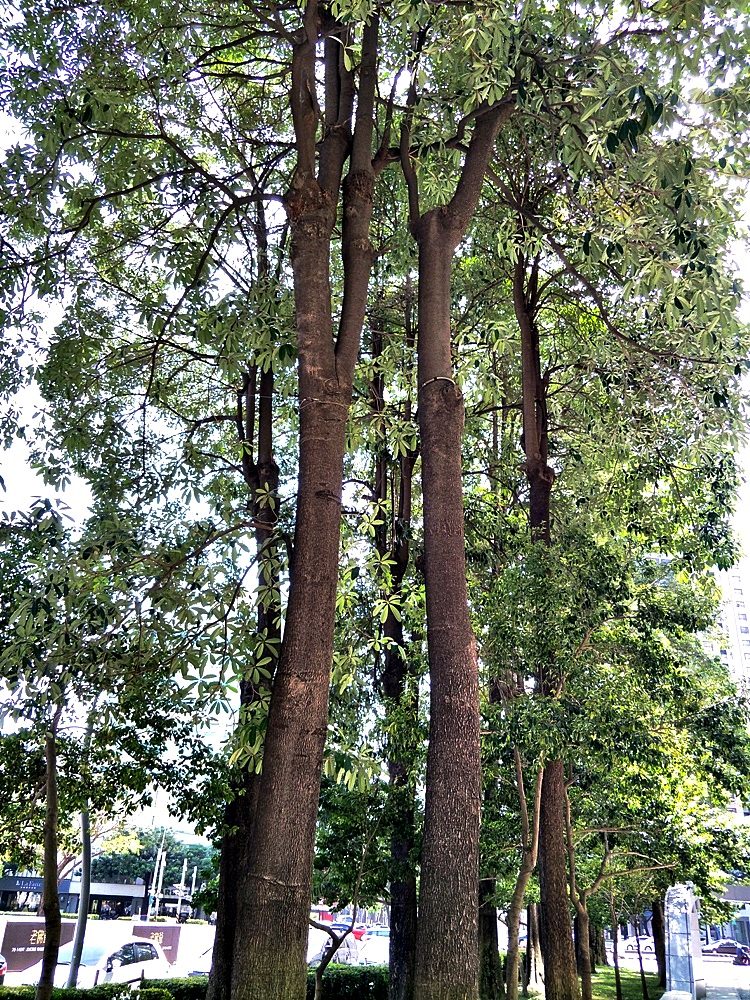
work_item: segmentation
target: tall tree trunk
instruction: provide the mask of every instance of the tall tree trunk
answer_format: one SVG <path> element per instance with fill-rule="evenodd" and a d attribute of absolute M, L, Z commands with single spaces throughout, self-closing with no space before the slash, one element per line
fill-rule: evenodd
<path fill-rule="evenodd" d="M 420 383 L 419 414 L 423 480 L 425 569 L 430 687 L 430 731 L 421 872 L 415 997 L 420 1000 L 476 1000 L 478 992 L 478 882 L 481 775 L 479 736 L 479 693 L 477 655 L 468 612 L 463 525 L 461 446 L 463 427 L 463 400 L 450 375 L 450 269 L 452 249 L 445 251 L 444 238 L 438 231 L 420 245 Z M 439 330 L 447 365 L 430 365 L 428 333 L 433 338 Z M 437 368 L 447 373 L 442 375 L 431 373 Z"/>
<path fill-rule="evenodd" d="M 643 964 L 643 957 L 640 942 L 640 937 L 637 927 L 636 929 L 636 944 L 638 956 L 641 991 L 643 1000 L 650 1000 L 647 982 Z"/>
<path fill-rule="evenodd" d="M 543 988 L 543 971 L 540 926 L 539 903 L 530 903 L 527 908 L 527 938 L 524 968 L 523 988 L 524 996 L 528 995 L 529 987 L 532 986 L 538 989 Z"/>
<path fill-rule="evenodd" d="M 590 946 L 590 921 L 585 900 L 578 904 L 576 914 L 579 928 L 578 943 L 581 965 L 580 971 L 582 1000 L 592 1000 L 592 968 Z"/>
<path fill-rule="evenodd" d="M 596 974 L 596 965 L 607 966 L 608 964 L 604 934 L 602 927 L 592 924 L 590 939 L 591 944 L 592 966 L 592 972 Z"/>
<path fill-rule="evenodd" d="M 652 928 L 654 943 L 654 947 L 658 976 L 658 985 L 663 988 L 666 988 L 666 950 L 665 933 L 664 912 L 661 900 L 655 899 L 652 904 Z"/>
<path fill-rule="evenodd" d="M 264 639 L 258 660 L 272 659 L 264 668 L 270 676 L 254 680 L 247 676 L 240 684 L 240 732 L 248 721 L 241 714 L 252 712 L 271 689 L 281 637 L 280 583 L 275 534 L 278 515 L 279 470 L 274 458 L 273 435 L 274 376 L 272 369 L 259 372 L 253 366 L 245 375 L 241 389 L 237 391 L 236 414 L 237 439 L 242 449 L 241 465 L 255 526 L 255 545 L 259 584 L 264 588 L 257 609 L 258 637 Z M 245 889 L 252 856 L 250 852 L 260 780 L 251 765 L 241 769 L 233 778 L 232 800 L 226 805 L 221 846 L 216 928 L 207 1000 L 230 1000 L 238 911 Z M 266 222 L 261 202 L 257 208 L 255 231 L 260 253 L 259 281 L 267 281 L 269 276 Z"/>
<path fill-rule="evenodd" d="M 496 883 L 494 878 L 482 878 L 479 885 L 479 941 L 480 985 L 479 992 L 480 1000 L 500 1000 L 503 996 L 503 978 L 499 952 L 497 920 L 497 908 L 494 898 Z"/>
<path fill-rule="evenodd" d="M 516 880 L 507 915 L 508 937 L 508 948 L 506 964 L 506 991 L 508 1000 L 517 1000 L 519 973 L 519 938 L 520 918 L 527 886 L 537 863 L 539 843 L 541 800 L 543 781 L 543 769 L 537 772 L 535 783 L 531 818 L 529 815 L 525 790 L 522 758 L 518 749 L 514 747 L 514 758 L 517 790 L 521 823 L 522 863 Z M 530 930 L 527 930 L 527 949 L 531 938 Z"/>
<path fill-rule="evenodd" d="M 565 788 L 563 762 L 554 759 L 546 765 L 543 779 L 539 863 L 542 910 L 542 937 L 545 972 L 545 994 L 548 1000 L 578 1000 L 579 993 L 568 903 L 565 831 Z M 513 289 L 514 308 L 521 336 L 523 435 L 526 474 L 529 485 L 529 517 L 531 537 L 538 544 L 548 546 L 551 540 L 550 523 L 550 499 L 554 475 L 548 464 L 548 439 L 546 385 L 541 369 L 539 334 L 535 320 L 538 303 L 538 260 L 532 262 L 527 276 L 527 260 L 519 252 L 514 270 Z M 538 663 L 538 690 L 543 696 L 552 693 L 558 682 L 551 661 Z"/>
<path fill-rule="evenodd" d="M 43 883 L 42 906 L 45 928 L 45 938 L 41 973 L 36 992 L 36 1000 L 51 1000 L 61 936 L 61 916 L 57 876 L 58 826 L 57 748 L 56 743 L 57 729 L 60 713 L 59 708 L 45 738 L 46 792 L 43 843 Z"/>
<path fill-rule="evenodd" d="M 230 1000 L 235 946 L 235 935 L 242 898 L 242 890 L 249 867 L 249 849 L 250 839 L 248 835 L 253 829 L 260 777 L 245 770 L 233 782 L 233 797 L 224 809 L 224 831 L 221 841 L 216 927 L 212 957 L 212 964 L 206 1000 Z"/>
<path fill-rule="evenodd" d="M 610 913 L 613 941 L 613 964 L 615 976 L 616 1000 L 623 1000 L 622 985 L 619 960 L 619 923 L 612 896 L 610 893 L 609 900 Z"/>
<path fill-rule="evenodd" d="M 66 985 L 67 989 L 76 987 L 87 924 L 90 901 L 91 867 L 91 850 L 90 817 L 88 805 L 81 810 L 82 865 L 81 882 L 77 916 L 73 942 L 72 955 Z"/>
<path fill-rule="evenodd" d="M 390 828 L 391 867 L 390 892 L 389 1000 L 412 1000 L 417 922 L 417 884 L 413 854 L 415 846 L 415 791 L 411 773 L 418 739 L 418 686 L 411 673 L 402 617 L 389 610 L 383 628 L 383 636 L 389 640 L 383 652 L 380 677 L 388 738 L 387 751 L 389 780 L 388 813 Z M 384 446 L 376 457 L 374 494 L 382 512 L 380 522 L 375 528 L 375 546 L 381 559 L 388 559 L 390 568 L 389 587 L 383 594 L 386 599 L 400 596 L 410 557 L 410 536 L 412 509 L 412 480 L 416 454 L 403 455 L 397 464 Z M 372 353 L 375 371 L 371 385 L 372 410 L 379 416 L 385 413 L 385 381 L 381 365 L 383 354 L 383 331 L 376 315 L 372 331 Z M 407 285 L 405 312 L 406 350 L 413 350 L 415 340 L 411 327 L 411 294 Z M 411 401 L 407 400 L 403 416 L 406 421 L 411 418 Z"/>
<path fill-rule="evenodd" d="M 319 113 L 316 98 L 316 50 L 326 15 L 325 5 L 309 0 L 304 9 L 304 36 L 294 47 L 291 84 L 292 116 L 297 144 L 297 165 L 286 205 L 290 225 L 299 366 L 299 470 L 294 550 L 283 646 L 274 682 L 264 747 L 263 768 L 252 835 L 250 866 L 238 915 L 232 975 L 232 1000 L 303 1000 L 306 992 L 306 954 L 316 820 L 327 720 L 338 564 L 345 433 L 365 308 L 372 255 L 369 238 L 373 183 L 372 142 L 376 67 L 377 21 L 374 17 L 364 31 L 355 131 L 350 138 L 354 91 L 352 73 L 345 68 L 340 40 L 330 36 L 325 42 L 325 136 L 317 145 Z M 350 150 L 350 171 L 344 186 L 342 247 L 344 270 L 344 290 L 338 336 L 334 338 L 329 272 L 331 244 L 345 159 Z"/>
<path fill-rule="evenodd" d="M 469 224 L 480 195 L 486 167 L 501 123 L 513 113 L 511 101 L 477 117 L 456 191 L 449 204 L 420 216 L 417 179 L 411 159 L 408 120 L 402 134 L 402 164 L 409 194 L 410 225 L 419 247 L 418 345 L 419 418 L 422 465 L 428 656 L 430 671 L 430 723 L 416 957 L 415 1000 L 478 1000 L 478 889 L 481 794 L 478 661 L 468 610 L 464 538 L 461 447 L 464 418 L 463 399 L 453 380 L 451 349 L 451 256 Z"/>
<path fill-rule="evenodd" d="M 540 859 L 539 869 L 542 904 L 541 911 L 546 1000 L 577 1000 L 579 993 L 569 911 L 565 837 L 565 781 L 562 761 L 551 761 L 545 766 L 542 788 L 541 818 L 539 851 Z"/>
<path fill-rule="evenodd" d="M 91 869 L 92 854 L 91 849 L 90 814 L 87 801 L 81 811 L 81 837 L 82 845 L 81 882 L 77 915 L 70 966 L 66 983 L 67 988 L 76 987 L 87 924 L 90 901 Z M 89 714 L 84 742 L 84 751 L 88 758 L 95 722 L 96 700 Z"/>

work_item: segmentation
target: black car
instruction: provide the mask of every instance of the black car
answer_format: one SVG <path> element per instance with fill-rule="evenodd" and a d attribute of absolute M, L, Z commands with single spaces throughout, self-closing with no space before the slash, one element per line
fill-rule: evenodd
<path fill-rule="evenodd" d="M 730 955 L 734 956 L 737 952 L 738 944 L 735 940 L 726 938 L 722 938 L 709 942 L 701 948 L 704 955 Z"/>

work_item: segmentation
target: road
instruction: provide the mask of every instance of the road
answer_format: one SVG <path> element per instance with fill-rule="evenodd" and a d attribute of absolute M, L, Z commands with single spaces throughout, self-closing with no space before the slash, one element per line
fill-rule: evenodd
<path fill-rule="evenodd" d="M 703 969 L 708 991 L 708 1000 L 750 1000 L 750 966 L 734 966 L 732 956 L 703 956 Z M 621 967 L 635 971 L 639 968 L 637 955 L 623 954 L 620 958 Z M 653 956 L 643 955 L 644 970 L 649 973 L 657 973 L 656 962 Z M 608 954 L 610 965 L 612 960 L 611 953 Z"/>

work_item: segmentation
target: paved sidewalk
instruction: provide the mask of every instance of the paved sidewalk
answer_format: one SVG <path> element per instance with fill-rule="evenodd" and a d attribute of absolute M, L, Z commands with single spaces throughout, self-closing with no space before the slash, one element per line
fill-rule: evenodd
<path fill-rule="evenodd" d="M 718 986 L 707 985 L 707 991 L 706 1000 L 750 1000 L 750 989 L 728 985 L 716 985 Z"/>

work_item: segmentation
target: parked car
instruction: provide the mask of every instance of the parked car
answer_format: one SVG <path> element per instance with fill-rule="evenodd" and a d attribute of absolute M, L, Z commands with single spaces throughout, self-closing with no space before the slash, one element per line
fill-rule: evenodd
<path fill-rule="evenodd" d="M 712 941 L 702 947 L 702 953 L 706 955 L 730 955 L 734 956 L 737 952 L 738 944 L 735 940 L 727 938 L 720 938 L 720 939 Z"/>
<path fill-rule="evenodd" d="M 178 962 L 173 969 L 173 975 L 180 977 L 209 977 L 212 965 L 213 945 L 211 947 L 185 962 Z"/>
<path fill-rule="evenodd" d="M 377 925 L 368 929 L 366 938 L 379 937 L 390 938 L 390 929 L 389 927 Z"/>
<path fill-rule="evenodd" d="M 332 946 L 333 942 L 331 937 L 326 932 L 315 929 L 311 929 L 308 941 L 308 951 L 307 962 L 308 966 L 317 966 L 321 961 L 324 955 Z M 344 939 L 339 946 L 333 959 L 333 963 L 352 965 L 359 964 L 359 944 L 349 933 Z M 315 940 L 312 935 L 316 934 Z M 322 934 L 322 938 L 317 936 Z M 332 925 L 335 931 L 335 925 Z"/>
<path fill-rule="evenodd" d="M 122 983 L 135 982 L 142 978 L 165 978 L 171 976 L 171 966 L 162 949 L 157 943 L 143 938 L 132 938 L 113 946 L 110 941 L 102 940 L 84 943 L 77 981 L 78 988 L 86 988 L 103 983 Z M 71 942 L 60 948 L 54 980 L 54 986 L 62 987 L 66 985 L 74 944 Z M 41 961 L 23 972 L 24 983 L 37 984 L 43 967 Z"/>
<path fill-rule="evenodd" d="M 5 976 L 7 972 L 7 961 L 1 953 L 0 955 L 0 985 L 1 987 L 4 983 Z"/>
<path fill-rule="evenodd" d="M 641 954 L 655 954 L 655 949 L 653 937 L 639 937 L 638 939 L 634 938 L 630 938 L 626 939 L 625 943 L 624 952 L 631 954 L 637 954 L 639 946 Z"/>
<path fill-rule="evenodd" d="M 390 929 L 378 927 L 370 930 L 363 940 L 360 950 L 360 963 L 367 965 L 388 965 L 389 961 L 390 939 Z"/>

